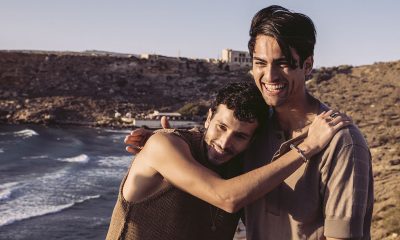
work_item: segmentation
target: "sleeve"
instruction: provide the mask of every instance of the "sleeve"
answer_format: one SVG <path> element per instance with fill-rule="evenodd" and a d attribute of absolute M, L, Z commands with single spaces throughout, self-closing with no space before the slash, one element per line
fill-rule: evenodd
<path fill-rule="evenodd" d="M 324 211 L 325 215 L 324 230 L 325 237 L 342 238 L 357 238 L 363 236 L 364 221 L 368 206 L 368 198 L 371 193 L 369 193 L 372 179 L 371 168 L 371 156 L 367 146 L 353 144 L 349 144 L 338 149 L 338 147 L 332 157 L 330 170 L 324 197 Z"/>

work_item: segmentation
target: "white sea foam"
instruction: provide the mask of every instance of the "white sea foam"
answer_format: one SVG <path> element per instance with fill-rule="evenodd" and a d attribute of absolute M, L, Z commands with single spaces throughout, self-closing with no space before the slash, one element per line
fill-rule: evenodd
<path fill-rule="evenodd" d="M 4 153 L 4 149 L 0 148 L 0 153 Z"/>
<path fill-rule="evenodd" d="M 0 219 L 0 227 L 14 223 L 14 222 L 32 218 L 35 217 L 46 215 L 59 212 L 63 210 L 71 207 L 75 205 L 75 204 L 82 203 L 88 200 L 93 199 L 100 198 L 100 195 L 96 195 L 92 196 L 87 196 L 72 202 L 60 205 L 54 206 L 26 206 L 19 211 L 15 209 L 10 209 L 10 211 L 1 212 Z M 28 212 L 26 208 L 26 207 L 31 208 Z"/>
<path fill-rule="evenodd" d="M 132 159 L 132 156 L 101 156 L 98 162 L 99 166 L 106 167 L 122 167 L 124 168 L 128 166 Z"/>
<path fill-rule="evenodd" d="M 48 158 L 48 155 L 39 155 L 37 156 L 27 156 L 21 158 L 23 159 L 41 159 Z"/>
<path fill-rule="evenodd" d="M 39 135 L 38 133 L 31 129 L 25 129 L 20 131 L 14 132 L 14 136 L 17 137 L 28 138 L 34 136 Z"/>
<path fill-rule="evenodd" d="M 9 199 L 12 193 L 13 192 L 9 189 L 3 189 L 5 190 L 0 190 L 0 201 L 6 200 Z"/>
<path fill-rule="evenodd" d="M 105 132 L 117 133 L 128 134 L 133 130 L 128 130 L 130 129 L 126 130 L 127 129 L 123 130 L 118 130 L 110 129 L 106 129 Z"/>
<path fill-rule="evenodd" d="M 88 163 L 90 159 L 88 155 L 84 154 L 80 154 L 80 155 L 74 157 L 66 158 L 57 158 L 58 161 L 68 162 L 75 163 Z"/>
<path fill-rule="evenodd" d="M 10 198 L 13 191 L 17 189 L 17 186 L 21 183 L 15 182 L 11 182 L 9 183 L 1 184 L 0 187 L 0 201 L 2 201 L 6 200 Z"/>

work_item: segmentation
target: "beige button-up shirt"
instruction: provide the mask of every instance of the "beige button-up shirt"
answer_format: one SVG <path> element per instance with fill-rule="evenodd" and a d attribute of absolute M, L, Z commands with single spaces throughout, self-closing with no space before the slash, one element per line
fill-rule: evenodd
<path fill-rule="evenodd" d="M 281 240 L 312 239 L 318 240 L 326 237 L 370 239 L 370 227 L 373 204 L 373 179 L 371 163 L 371 156 L 365 140 L 356 126 L 352 125 L 339 131 L 324 150 L 303 165 L 279 186 L 264 197 L 247 206 L 245 212 L 246 231 L 248 240 Z M 245 170 L 249 171 L 275 160 L 280 156 L 290 150 L 290 143 L 298 144 L 305 139 L 306 133 L 293 139 L 286 140 L 283 132 L 279 128 L 277 123 L 272 120 L 247 152 L 245 162 Z M 327 109 L 321 104 L 321 111 Z"/>

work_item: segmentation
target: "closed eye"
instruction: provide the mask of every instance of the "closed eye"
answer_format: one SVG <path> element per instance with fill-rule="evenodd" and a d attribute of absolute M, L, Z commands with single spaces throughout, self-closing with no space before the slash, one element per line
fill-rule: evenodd
<path fill-rule="evenodd" d="M 240 133 L 235 134 L 236 137 L 242 140 L 248 140 L 250 137 L 248 135 Z"/>
<path fill-rule="evenodd" d="M 255 61 L 254 64 L 257 65 L 266 65 L 266 63 L 261 61 Z"/>
<path fill-rule="evenodd" d="M 226 131 L 227 129 L 227 127 L 226 126 L 222 124 L 219 124 L 217 125 L 220 130 Z"/>
<path fill-rule="evenodd" d="M 289 67 L 289 62 L 286 60 L 279 60 L 274 63 L 282 68 Z"/>
<path fill-rule="evenodd" d="M 253 64 L 256 65 L 260 66 L 264 66 L 266 65 L 266 61 L 265 61 L 262 59 L 255 57 L 253 59 Z"/>

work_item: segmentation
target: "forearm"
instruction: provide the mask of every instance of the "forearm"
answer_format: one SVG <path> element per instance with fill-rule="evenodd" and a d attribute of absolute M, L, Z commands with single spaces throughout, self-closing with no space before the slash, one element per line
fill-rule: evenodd
<path fill-rule="evenodd" d="M 238 210 L 269 192 L 280 184 L 303 164 L 304 164 L 304 160 L 297 151 L 291 150 L 276 160 L 269 164 L 244 174 L 231 179 L 221 181 L 214 187 L 215 193 L 221 200 L 225 204 L 225 208 L 233 212 Z M 301 143 L 298 147 L 304 151 L 305 156 L 309 159 L 316 151 L 310 148 L 305 144 Z"/>
<path fill-rule="evenodd" d="M 226 180 L 221 178 L 214 172 L 206 168 L 196 161 L 192 156 L 189 148 L 182 140 L 178 138 L 160 134 L 152 136 L 137 158 L 147 159 L 144 162 L 154 169 L 175 186 L 203 200 L 228 212 L 234 212 L 272 190 L 274 188 L 305 162 L 296 151 L 292 150 L 275 161 L 265 166 L 240 176 Z M 305 155 L 309 157 L 311 152 L 307 146 L 299 145 L 300 148 L 305 151 Z M 168 156 L 169 161 L 164 158 Z"/>

